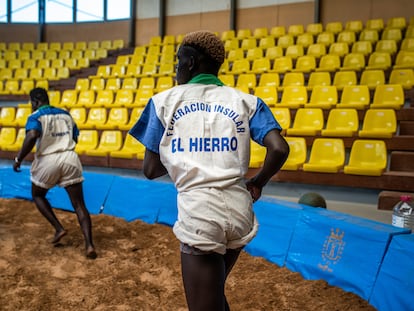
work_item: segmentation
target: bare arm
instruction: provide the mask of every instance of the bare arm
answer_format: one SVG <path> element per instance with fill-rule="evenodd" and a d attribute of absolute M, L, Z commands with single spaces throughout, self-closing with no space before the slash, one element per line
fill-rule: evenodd
<path fill-rule="evenodd" d="M 167 172 L 167 171 L 160 159 L 159 153 L 155 153 L 147 149 L 146 149 L 144 158 L 143 167 L 143 171 L 145 176 L 149 179 L 154 179 L 158 177 L 160 177 L 168 173 Z"/>
<path fill-rule="evenodd" d="M 17 155 L 14 163 L 13 166 L 14 171 L 19 171 L 19 170 L 21 163 L 25 157 L 29 154 L 35 145 L 37 139 L 40 135 L 41 134 L 37 131 L 35 130 L 31 130 L 27 132 L 24 140 L 22 146 L 21 150 L 19 151 Z"/>
<path fill-rule="evenodd" d="M 278 130 L 271 130 L 265 137 L 263 143 L 267 150 L 266 155 L 263 166 L 259 172 L 252 178 L 246 183 L 248 189 L 252 195 L 253 201 L 257 201 L 260 197 L 262 192 L 263 187 L 266 185 L 273 175 L 277 173 L 283 165 L 286 160 L 289 153 L 289 146 Z"/>

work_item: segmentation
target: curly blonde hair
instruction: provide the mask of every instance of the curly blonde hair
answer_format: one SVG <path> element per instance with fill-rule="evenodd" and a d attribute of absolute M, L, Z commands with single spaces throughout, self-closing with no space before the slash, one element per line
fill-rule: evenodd
<path fill-rule="evenodd" d="M 225 57 L 225 51 L 224 46 L 221 40 L 213 33 L 209 31 L 197 31 L 186 34 L 181 43 L 181 46 L 188 46 L 192 47 L 201 52 L 207 55 L 212 59 L 221 65 L 224 61 Z"/>

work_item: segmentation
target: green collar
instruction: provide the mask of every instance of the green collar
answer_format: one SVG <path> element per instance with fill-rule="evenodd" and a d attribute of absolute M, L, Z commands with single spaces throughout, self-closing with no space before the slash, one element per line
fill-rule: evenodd
<path fill-rule="evenodd" d="M 216 76 L 212 74 L 199 74 L 191 79 L 188 83 L 189 84 L 214 84 L 220 86 L 224 86 L 224 83 Z"/>
<path fill-rule="evenodd" d="M 41 106 L 36 110 L 40 110 L 51 106 L 49 105 L 45 105 L 47 104 Z"/>

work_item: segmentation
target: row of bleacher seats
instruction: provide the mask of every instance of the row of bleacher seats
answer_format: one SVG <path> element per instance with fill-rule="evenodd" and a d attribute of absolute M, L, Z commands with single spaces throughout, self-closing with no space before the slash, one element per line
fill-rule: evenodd
<path fill-rule="evenodd" d="M 37 50 L 47 52 L 45 51 L 53 50 L 57 51 L 64 50 L 85 50 L 90 49 L 94 50 L 103 49 L 110 50 L 123 48 L 125 45 L 123 39 L 114 39 L 116 40 L 88 41 L 76 41 L 54 42 L 41 42 L 37 43 L 29 42 L 11 42 L 7 43 L 3 42 L 0 42 L 0 51 L 33 51 Z"/>
<path fill-rule="evenodd" d="M 331 137 L 356 137 L 354 136 L 373 138 L 390 138 L 397 134 L 398 130 L 398 122 L 395 110 L 390 108 L 376 109 L 370 108 L 364 111 L 361 117 L 356 108 L 332 108 L 327 116 L 321 108 L 315 108 L 305 107 L 296 109 L 293 119 L 291 109 L 284 107 L 273 107 L 271 110 L 283 129 L 286 136 L 315 136 L 319 135 Z M 67 109 L 80 129 L 97 129 L 101 130 L 110 129 L 117 129 L 125 131 L 129 130 L 138 119 L 144 107 L 72 107 Z M 31 107 L 2 107 L 0 114 L 0 125 L 3 127 L 21 127 L 25 125 L 28 116 L 31 112 Z"/>
<path fill-rule="evenodd" d="M 46 60 L 52 61 L 58 59 L 62 59 L 64 60 L 70 58 L 80 59 L 85 58 L 92 60 L 95 60 L 107 56 L 109 50 L 100 48 L 100 49 L 72 50 L 48 50 L 44 51 L 40 50 L 27 51 L 23 50 L 18 51 L 8 50 L 0 54 L 0 58 L 2 66 L 10 68 L 20 68 L 26 66 L 29 68 L 33 65 L 33 62 L 23 62 L 29 60 L 35 61 Z"/>

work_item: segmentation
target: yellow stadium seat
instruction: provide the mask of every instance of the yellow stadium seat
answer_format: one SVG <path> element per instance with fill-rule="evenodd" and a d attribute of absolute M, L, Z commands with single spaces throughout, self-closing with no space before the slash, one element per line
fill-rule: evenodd
<path fill-rule="evenodd" d="M 349 70 L 360 71 L 364 69 L 366 64 L 365 57 L 362 53 L 352 53 L 352 52 L 345 55 L 342 66 L 340 69 L 343 70 Z"/>
<path fill-rule="evenodd" d="M 101 90 L 105 89 L 105 85 L 106 81 L 105 78 L 93 78 L 89 80 L 91 81 L 90 82 L 89 89 L 95 91 Z"/>
<path fill-rule="evenodd" d="M 105 88 L 106 90 L 110 90 L 115 91 L 121 88 L 121 78 L 108 78 L 106 82 Z"/>
<path fill-rule="evenodd" d="M 395 28 L 400 29 L 402 30 L 406 28 L 407 24 L 406 18 L 404 17 L 392 17 L 388 19 L 386 25 L 387 28 Z"/>
<path fill-rule="evenodd" d="M 57 51 L 53 50 L 46 50 L 44 55 L 45 59 L 52 60 L 57 59 L 58 55 Z"/>
<path fill-rule="evenodd" d="M 124 89 L 129 89 L 133 90 L 137 89 L 138 85 L 138 81 L 137 78 L 133 77 L 128 77 L 123 79 L 121 88 Z"/>
<path fill-rule="evenodd" d="M 84 57 L 90 60 L 91 61 L 99 59 L 97 57 L 97 55 L 96 50 L 92 49 L 88 49 L 84 51 Z"/>
<path fill-rule="evenodd" d="M 57 78 L 57 69 L 52 67 L 48 67 L 50 68 L 45 68 L 43 72 L 43 78 L 47 80 L 56 80 Z"/>
<path fill-rule="evenodd" d="M 287 34 L 282 36 L 277 39 L 277 46 L 279 46 L 283 49 L 287 49 L 286 48 L 292 45 L 294 45 L 295 40 L 294 36 Z"/>
<path fill-rule="evenodd" d="M 96 107 L 100 107 L 111 108 L 114 100 L 114 92 L 115 91 L 106 89 L 104 90 L 98 90 L 96 93 L 96 97 L 94 105 Z"/>
<path fill-rule="evenodd" d="M 132 89 L 118 89 L 120 90 L 116 90 L 114 104 L 113 102 L 113 107 L 131 107 L 134 99 L 134 94 Z"/>
<path fill-rule="evenodd" d="M 351 31 L 345 30 L 338 33 L 336 40 L 336 42 L 343 42 L 349 45 L 350 47 L 355 41 L 356 43 L 356 35 L 354 31 Z"/>
<path fill-rule="evenodd" d="M 299 57 L 304 55 L 304 50 L 303 46 L 295 44 L 287 47 L 286 46 L 285 55 L 287 57 L 289 57 L 295 60 Z"/>
<path fill-rule="evenodd" d="M 137 158 L 142 159 L 144 158 L 145 150 L 145 146 L 142 144 L 140 142 L 130 135 L 126 135 L 124 142 L 120 150 L 110 152 L 110 157 L 115 158 L 119 158 L 128 159 Z"/>
<path fill-rule="evenodd" d="M 32 59 L 28 59 L 23 61 L 23 66 L 21 67 L 28 69 L 35 68 L 37 63 L 36 60 Z M 9 66 L 8 66 L 10 69 L 10 63 L 9 61 Z M 20 67 L 21 66 L 17 67 L 20 68 Z M 19 61 L 18 59 L 17 61 Z"/>
<path fill-rule="evenodd" d="M 414 38 L 404 38 L 401 43 L 400 50 L 405 51 L 409 51 L 413 52 L 414 50 Z M 381 41 L 390 42 L 396 42 L 393 40 L 383 40 Z M 396 50 L 395 48 L 394 53 Z"/>
<path fill-rule="evenodd" d="M 97 106 L 96 101 L 96 93 L 94 90 L 90 89 L 86 90 L 84 90 L 79 92 L 78 94 L 78 98 L 76 104 L 77 107 L 83 107 L 90 108 L 96 106 Z M 70 105 L 69 108 L 71 107 Z"/>
<path fill-rule="evenodd" d="M 365 28 L 368 29 L 376 30 L 377 31 L 381 31 L 384 27 L 384 20 L 381 18 L 375 18 L 373 19 L 368 19 L 366 22 Z"/>
<path fill-rule="evenodd" d="M 220 74 L 218 77 L 226 86 L 233 87 L 235 86 L 235 78 L 233 74 Z"/>
<path fill-rule="evenodd" d="M 21 81 L 21 82 L 18 94 L 23 94 L 28 95 L 30 92 L 35 86 L 36 85 L 34 80 L 30 79 L 29 79 Z"/>
<path fill-rule="evenodd" d="M 246 73 L 250 71 L 250 62 L 246 59 L 240 59 L 234 61 L 230 70 L 230 73 L 235 74 L 239 74 Z"/>
<path fill-rule="evenodd" d="M 2 107 L 0 113 L 0 125 L 3 126 L 10 126 L 14 125 L 14 122 L 16 114 L 16 108 L 14 107 Z"/>
<path fill-rule="evenodd" d="M 59 79 L 66 79 L 70 77 L 70 73 L 69 68 L 64 66 L 65 67 L 60 67 L 57 69 L 56 78 Z"/>
<path fill-rule="evenodd" d="M 83 58 L 84 56 L 84 51 L 81 49 L 76 49 L 71 52 L 71 58 L 78 60 Z"/>
<path fill-rule="evenodd" d="M 314 43 L 314 38 L 312 34 L 308 33 L 305 33 L 298 35 L 296 39 L 296 44 L 299 45 L 303 46 L 306 49 L 312 44 Z"/>
<path fill-rule="evenodd" d="M 370 29 L 364 28 L 359 35 L 359 41 L 367 41 L 374 45 L 380 38 L 378 30 L 372 29 Z"/>
<path fill-rule="evenodd" d="M 219 72 L 220 74 L 224 74 L 228 73 L 230 69 L 229 65 L 229 61 L 226 59 L 225 58 L 221 66 L 220 67 Z"/>
<path fill-rule="evenodd" d="M 125 43 L 123 39 L 115 39 L 114 41 L 113 39 L 112 45 L 112 49 L 120 49 L 124 48 L 125 44 Z"/>
<path fill-rule="evenodd" d="M 250 90 L 254 90 L 254 87 L 255 89 L 257 83 L 256 79 L 256 75 L 252 73 L 241 73 L 243 74 L 239 74 L 236 83 L 236 88 L 242 87 L 246 87 L 250 89 Z"/>
<path fill-rule="evenodd" d="M 268 28 L 266 27 L 258 27 L 253 30 L 253 34 L 252 34 L 254 38 L 258 39 L 267 37 L 269 34 Z"/>
<path fill-rule="evenodd" d="M 375 89 L 378 85 L 382 85 L 385 84 L 385 75 L 384 70 L 381 69 L 369 70 L 369 68 L 361 72 L 360 82 L 359 84 L 363 85 L 367 85 L 370 90 L 375 90 Z"/>
<path fill-rule="evenodd" d="M 405 38 L 414 38 L 414 24 L 410 25 L 406 30 L 404 39 Z"/>
<path fill-rule="evenodd" d="M 67 42 L 63 42 L 62 47 L 63 50 L 74 50 L 75 46 L 75 43 L 70 41 L 65 41 Z"/>
<path fill-rule="evenodd" d="M 352 108 L 334 108 L 329 111 L 326 123 L 326 127 L 321 130 L 321 135 L 328 137 L 350 137 L 355 136 L 359 128 L 359 120 L 357 110 Z"/>
<path fill-rule="evenodd" d="M 150 39 L 149 44 L 150 46 L 155 45 L 161 45 L 162 43 L 162 37 L 160 36 L 152 36 Z"/>
<path fill-rule="evenodd" d="M 99 125 L 105 124 L 107 120 L 107 109 L 103 107 L 93 107 L 91 108 L 90 108 L 87 116 L 87 120 L 84 125 L 84 128 L 93 129 L 94 129 Z"/>
<path fill-rule="evenodd" d="M 30 79 L 37 80 L 42 79 L 44 78 L 43 73 L 43 69 L 41 68 L 31 68 L 29 72 L 28 78 Z"/>
<path fill-rule="evenodd" d="M 14 143 L 16 139 L 16 128 L 14 127 L 2 127 L 0 130 L 0 149 L 3 149 L 4 146 L 10 145 Z"/>
<path fill-rule="evenodd" d="M 265 57 L 261 57 L 263 58 L 258 58 L 253 60 L 252 65 L 251 72 L 255 74 L 262 74 L 270 71 L 271 69 L 271 63 L 269 59 Z"/>
<path fill-rule="evenodd" d="M 157 72 L 157 64 L 153 63 L 146 63 L 142 66 L 141 70 L 140 77 L 154 77 Z"/>
<path fill-rule="evenodd" d="M 359 137 L 370 138 L 390 138 L 396 133 L 397 127 L 397 119 L 396 114 L 394 109 L 367 109 L 363 120 L 362 129 L 358 133 Z"/>
<path fill-rule="evenodd" d="M 49 84 L 48 80 L 44 79 L 39 80 L 35 81 L 35 86 L 38 87 L 44 88 L 46 90 L 50 89 L 49 88 Z"/>
<path fill-rule="evenodd" d="M 73 107 L 69 109 L 69 113 L 70 113 L 74 121 L 78 127 L 79 129 L 83 129 L 87 119 L 87 112 L 85 107 Z"/>
<path fill-rule="evenodd" d="M 8 61 L 17 59 L 17 56 L 15 51 L 9 50 L 5 50 L 3 54 L 3 58 Z"/>
<path fill-rule="evenodd" d="M 254 47 L 256 48 L 251 48 L 246 51 L 246 56 L 244 57 L 250 61 L 254 61 L 254 60 L 262 58 L 264 54 L 263 51 L 263 49 L 259 47 Z"/>
<path fill-rule="evenodd" d="M 14 73 L 13 78 L 17 80 L 23 80 L 27 78 L 28 78 L 28 70 L 25 68 L 18 68 L 14 70 Z"/>
<path fill-rule="evenodd" d="M 335 55 L 339 56 L 338 57 L 342 58 L 349 53 L 350 49 L 349 45 L 347 43 L 343 42 L 333 42 L 330 46 L 329 44 L 328 53 L 328 54 Z"/>
<path fill-rule="evenodd" d="M 107 78 L 114 77 L 119 77 L 121 78 L 125 76 L 126 72 L 126 65 L 125 65 L 116 64 L 111 66 L 110 75 L 111 76 L 107 76 Z"/>
<path fill-rule="evenodd" d="M 292 58 L 284 56 L 275 59 L 272 66 L 271 72 L 275 72 L 280 74 L 282 73 L 286 73 L 292 70 L 293 68 L 293 63 Z"/>
<path fill-rule="evenodd" d="M 60 105 L 61 99 L 61 91 L 57 90 L 49 90 L 48 93 L 50 105 L 57 107 L 61 106 Z"/>
<path fill-rule="evenodd" d="M 95 40 L 91 40 L 93 41 L 88 41 L 87 44 L 87 49 L 93 49 L 95 50 L 100 48 L 100 44 L 99 41 Z"/>
<path fill-rule="evenodd" d="M 13 70 L 10 68 L 1 68 L 0 71 L 0 79 L 3 81 L 8 80 L 13 78 Z"/>
<path fill-rule="evenodd" d="M 140 76 L 141 72 L 141 66 L 137 64 L 128 64 L 127 67 L 124 79 L 124 81 L 126 77 L 136 77 Z"/>
<path fill-rule="evenodd" d="M 51 63 L 51 67 L 55 69 L 60 68 L 58 67 L 63 67 L 64 65 L 64 59 L 57 58 L 59 59 L 53 59 Z"/>
<path fill-rule="evenodd" d="M 303 164 L 303 170 L 306 171 L 328 173 L 334 173 L 338 172 L 343 168 L 345 161 L 345 149 L 343 141 L 341 138 L 316 138 L 313 142 L 312 147 L 310 152 L 309 161 Z"/>
<path fill-rule="evenodd" d="M 280 78 L 278 73 L 273 73 L 269 72 L 271 73 L 264 73 L 260 75 L 258 86 L 272 86 L 277 88 L 280 84 Z"/>
<path fill-rule="evenodd" d="M 313 108 L 330 109 L 337 105 L 338 99 L 338 95 L 336 86 L 330 85 L 332 86 L 316 86 L 312 89 L 310 98 L 309 102 L 304 105 L 305 108 Z"/>
<path fill-rule="evenodd" d="M 347 174 L 360 175 L 377 176 L 381 176 L 386 168 L 387 164 L 387 151 L 385 143 L 383 140 L 374 140 L 358 139 L 353 142 L 350 153 L 348 164 L 344 166 L 344 173 Z"/>
<path fill-rule="evenodd" d="M 19 128 L 18 130 L 16 129 L 17 132 L 16 137 L 13 143 L 9 144 L 1 144 L 1 149 L 5 150 L 6 151 L 16 151 L 20 150 L 24 140 L 26 132 L 25 128 Z"/>
<path fill-rule="evenodd" d="M 40 68 L 44 69 L 50 67 L 51 63 L 51 61 L 50 60 L 45 58 L 46 59 L 41 59 L 37 61 L 37 66 Z"/>
<path fill-rule="evenodd" d="M 340 103 L 337 104 L 337 108 L 351 108 L 359 110 L 363 110 L 369 107 L 370 103 L 370 93 L 369 89 L 367 85 L 346 85 L 343 89 L 341 96 Z"/>
<path fill-rule="evenodd" d="M 228 39 L 224 41 L 224 47 L 226 52 L 229 52 L 231 50 L 238 49 L 239 47 L 239 40 L 235 38 L 231 39 Z"/>
<path fill-rule="evenodd" d="M 323 44 L 328 47 L 329 46 L 333 43 L 335 42 L 335 38 L 333 33 L 329 31 L 325 31 L 317 35 L 316 42 L 317 43 L 319 43 Z"/>
<path fill-rule="evenodd" d="M 152 89 L 152 91 L 155 87 L 155 79 L 152 77 L 142 77 L 139 82 L 138 84 L 138 88 L 141 89 Z"/>
<path fill-rule="evenodd" d="M 162 40 L 162 43 L 164 46 L 169 45 L 174 45 L 175 43 L 175 36 L 173 35 L 165 35 Z"/>
<path fill-rule="evenodd" d="M 333 80 L 333 84 L 338 90 L 342 90 L 345 86 L 352 85 L 356 85 L 357 83 L 357 76 L 356 72 L 351 70 L 352 71 L 339 71 L 335 72 Z"/>
<path fill-rule="evenodd" d="M 234 30 L 226 30 L 221 33 L 221 40 L 224 41 L 228 40 L 233 39 L 236 37 L 236 34 Z"/>
<path fill-rule="evenodd" d="M 389 53 L 391 55 L 395 55 L 393 54 L 397 53 L 398 48 L 395 40 L 380 40 L 376 43 L 375 48 L 375 52 Z M 403 51 L 404 41 L 408 39 L 404 39 L 401 44 L 401 48 Z M 414 39 L 413 41 L 413 51 L 414 49 Z"/>
<path fill-rule="evenodd" d="M 280 103 L 277 104 L 278 107 L 297 108 L 303 107 L 306 103 L 308 99 L 307 90 L 305 86 L 286 86 L 288 87 L 284 87 L 281 98 Z"/>
<path fill-rule="evenodd" d="M 112 69 L 111 65 L 100 65 L 98 68 L 96 74 L 91 78 L 107 78 L 111 76 L 111 69 Z"/>
<path fill-rule="evenodd" d="M 0 93 L 5 94 L 18 94 L 20 88 L 20 84 L 18 80 L 6 80 L 4 86 L 4 90 Z"/>
<path fill-rule="evenodd" d="M 286 34 L 286 30 L 285 26 L 273 26 L 270 30 L 270 35 L 276 39 Z"/>
<path fill-rule="evenodd" d="M 357 41 L 352 45 L 351 50 L 351 52 L 354 53 L 362 53 L 364 56 L 369 57 L 373 50 L 372 46 L 373 46 L 371 42 L 369 41 Z"/>
<path fill-rule="evenodd" d="M 106 58 L 108 56 L 108 52 L 107 49 L 103 48 L 100 48 L 95 51 L 96 53 L 96 59 Z"/>
<path fill-rule="evenodd" d="M 98 146 L 98 142 L 99 138 L 97 130 L 91 130 L 81 129 L 79 132 L 78 141 L 75 150 L 79 155 L 84 154 L 87 150 L 91 150 L 96 148 Z"/>
<path fill-rule="evenodd" d="M 86 150 L 84 154 L 91 156 L 99 156 L 103 157 L 108 156 L 111 151 L 115 151 L 120 149 L 122 147 L 123 143 L 122 132 L 119 130 L 103 130 L 100 137 L 98 145 L 95 149 Z"/>
<path fill-rule="evenodd" d="M 393 69 L 390 74 L 389 79 L 389 84 L 401 84 L 404 90 L 409 90 L 414 87 L 414 70 L 412 69 Z"/>
<path fill-rule="evenodd" d="M 16 113 L 15 118 L 13 122 L 15 127 L 24 127 L 26 124 L 28 116 L 32 113 L 32 111 L 31 107 L 19 107 L 16 109 Z"/>
<path fill-rule="evenodd" d="M 277 88 L 273 86 L 257 86 L 254 91 L 254 95 L 262 99 L 267 105 L 271 107 L 276 105 L 278 98 Z"/>
<path fill-rule="evenodd" d="M 250 143 L 250 155 L 249 168 L 259 168 L 263 165 L 266 154 L 266 148 L 251 140 Z"/>
<path fill-rule="evenodd" d="M 176 57 L 173 51 L 170 53 L 161 54 L 160 59 L 160 64 L 175 64 L 176 62 Z M 173 45 L 172 48 L 174 48 Z"/>
<path fill-rule="evenodd" d="M 306 51 L 306 55 L 313 56 L 318 59 L 322 57 L 324 55 L 326 55 L 326 46 L 323 44 L 319 43 L 316 43 L 309 45 Z"/>
<path fill-rule="evenodd" d="M 251 30 L 247 28 L 245 28 L 237 30 L 236 34 L 236 38 L 240 39 L 241 40 L 245 38 L 248 38 L 252 36 Z"/>
<path fill-rule="evenodd" d="M 169 62 L 167 63 L 161 63 L 159 66 L 158 71 L 156 74 L 157 77 L 163 76 L 167 76 L 172 77 L 175 75 L 175 66 L 173 63 Z"/>
<path fill-rule="evenodd" d="M 349 31 L 353 31 L 353 32 L 357 33 L 361 32 L 364 28 L 364 26 L 362 20 L 350 20 L 345 23 L 345 30 Z"/>
<path fill-rule="evenodd" d="M 39 42 L 36 44 L 36 48 L 34 48 L 40 50 L 45 51 L 49 50 L 49 44 L 46 42 Z"/>
<path fill-rule="evenodd" d="M 78 60 L 75 58 L 69 58 L 64 60 L 64 66 L 70 68 L 68 69 L 73 70 L 77 69 L 78 64 Z"/>
<path fill-rule="evenodd" d="M 321 108 L 299 108 L 296 113 L 293 123 L 292 127 L 287 129 L 286 132 L 288 136 L 314 136 L 319 135 L 324 126 L 324 119 L 323 112 Z"/>
<path fill-rule="evenodd" d="M 76 81 L 75 86 L 75 90 L 80 91 L 87 90 L 89 89 L 90 81 L 88 78 L 78 78 Z"/>
<path fill-rule="evenodd" d="M 309 23 L 311 24 L 307 24 L 306 28 L 306 32 L 311 34 L 316 37 L 319 33 L 323 32 L 323 27 L 322 23 Z"/>
<path fill-rule="evenodd" d="M 395 60 L 395 64 L 393 67 L 393 69 L 401 69 L 405 68 L 414 69 L 414 51 L 410 51 L 400 50 L 397 55 Z"/>
<path fill-rule="evenodd" d="M 62 49 L 62 44 L 59 42 L 50 42 L 49 45 L 49 49 L 52 50 L 58 51 Z"/>
<path fill-rule="evenodd" d="M 369 108 L 380 108 L 380 109 L 384 108 L 401 109 L 404 104 L 404 92 L 402 86 L 399 84 L 386 84 L 382 85 L 378 85 L 375 90 L 373 100 Z"/>
<path fill-rule="evenodd" d="M 325 26 L 325 30 L 328 32 L 330 32 L 336 35 L 343 31 L 343 25 L 342 23 L 338 21 L 339 22 L 328 22 Z"/>
<path fill-rule="evenodd" d="M 145 107 L 149 100 L 153 95 L 153 89 L 149 88 L 145 88 L 147 89 L 139 89 L 136 91 L 133 107 Z"/>
<path fill-rule="evenodd" d="M 264 37 L 259 40 L 259 42 L 258 47 L 259 47 L 265 50 L 276 45 L 275 40 L 273 37 L 269 36 L 268 37 Z"/>
<path fill-rule="evenodd" d="M 257 47 L 256 39 L 252 37 L 247 37 L 243 39 L 242 39 L 240 44 L 240 48 L 243 50 L 245 50 L 252 49 Z"/>
<path fill-rule="evenodd" d="M 313 72 L 316 68 L 316 60 L 314 56 L 304 55 L 303 56 L 299 56 L 296 61 L 294 69 L 291 71 L 295 72 L 299 72 L 308 73 Z"/>
<path fill-rule="evenodd" d="M 126 124 L 128 121 L 128 108 L 124 107 L 114 107 L 109 109 L 108 117 L 106 123 L 97 125 L 96 128 L 101 130 L 120 129 L 121 126 Z"/>
<path fill-rule="evenodd" d="M 76 105 L 78 96 L 78 92 L 76 90 L 72 89 L 66 89 L 68 90 L 64 90 L 61 97 L 60 107 L 65 107 L 67 108 L 72 107 Z"/>
<path fill-rule="evenodd" d="M 341 60 L 339 55 L 333 54 L 325 54 L 327 55 L 323 55 L 320 59 L 319 64 L 315 71 L 320 71 L 333 72 L 338 71 L 341 65 Z"/>
<path fill-rule="evenodd" d="M 303 86 L 305 83 L 305 78 L 304 73 L 300 72 L 289 72 L 284 75 L 281 86 L 280 85 L 279 89 L 282 90 L 286 87 L 291 86 Z"/>
<path fill-rule="evenodd" d="M 281 170 L 296 170 L 301 169 L 307 158 L 307 149 L 306 142 L 305 138 L 301 137 L 285 137 L 285 139 L 288 144 L 290 148 L 289 154 L 285 162 L 281 168 Z"/>
<path fill-rule="evenodd" d="M 385 40 L 395 40 L 398 44 L 402 39 L 403 37 L 402 30 L 397 28 L 384 28 L 384 30 L 382 31 L 380 39 Z"/>
<path fill-rule="evenodd" d="M 388 70 L 392 65 L 391 55 L 389 53 L 385 52 L 376 52 L 376 51 L 371 54 L 370 54 L 367 65 L 365 68 L 367 70 L 379 70 L 377 69 L 384 70 Z"/>
<path fill-rule="evenodd" d="M 44 52 L 39 50 L 35 50 L 31 52 L 31 58 L 37 60 L 45 59 L 44 58 Z"/>
<path fill-rule="evenodd" d="M 27 59 L 23 61 L 20 59 L 12 59 L 7 62 L 7 68 L 13 69 L 14 70 L 21 69 L 22 67 L 22 62 L 27 61 Z M 36 63 L 36 60 L 32 60 L 35 61 Z"/>
<path fill-rule="evenodd" d="M 138 120 L 144 108 L 142 107 L 135 107 L 131 110 L 129 118 L 128 123 L 124 125 L 120 125 L 120 130 L 126 131 L 131 129 L 135 124 Z"/>
<path fill-rule="evenodd" d="M 274 60 L 280 57 L 284 56 L 284 54 L 283 49 L 279 46 L 274 46 L 266 49 L 265 53 L 265 57 L 271 60 Z"/>
<path fill-rule="evenodd" d="M 306 86 L 308 90 L 312 90 L 313 88 L 314 87 L 318 85 L 321 86 L 327 86 L 331 85 L 331 76 L 329 72 L 324 72 L 320 71 L 322 72 L 311 72 L 309 76 L 308 81 Z"/>
<path fill-rule="evenodd" d="M 162 77 L 158 77 L 154 91 L 154 92 L 158 93 L 171 88 L 174 86 L 174 79 L 170 76 L 160 76 Z"/>
<path fill-rule="evenodd" d="M 285 130 L 290 127 L 291 123 L 291 113 L 289 108 L 276 107 L 272 107 L 270 108 L 273 115 L 283 130 Z"/>
<path fill-rule="evenodd" d="M 296 37 L 304 33 L 304 25 L 302 24 L 292 24 L 294 25 L 289 25 L 287 31 L 288 34 L 293 36 Z"/>

